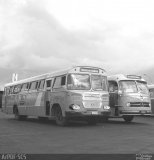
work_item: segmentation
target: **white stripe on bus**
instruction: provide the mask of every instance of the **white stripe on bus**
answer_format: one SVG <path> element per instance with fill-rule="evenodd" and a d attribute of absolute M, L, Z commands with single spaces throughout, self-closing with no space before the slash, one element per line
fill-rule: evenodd
<path fill-rule="evenodd" d="M 43 93 L 41 92 L 40 92 L 37 97 L 35 104 L 35 106 L 40 106 L 41 105 L 41 101 Z"/>

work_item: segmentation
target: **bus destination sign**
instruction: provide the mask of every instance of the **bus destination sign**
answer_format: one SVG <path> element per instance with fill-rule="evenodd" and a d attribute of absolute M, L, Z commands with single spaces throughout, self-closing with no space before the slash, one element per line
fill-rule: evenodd
<path fill-rule="evenodd" d="M 127 78 L 137 79 L 141 79 L 142 77 L 141 76 L 133 75 L 127 75 Z"/>
<path fill-rule="evenodd" d="M 99 69 L 89 68 L 81 68 L 80 71 L 83 72 L 88 72 L 95 73 L 99 73 Z"/>

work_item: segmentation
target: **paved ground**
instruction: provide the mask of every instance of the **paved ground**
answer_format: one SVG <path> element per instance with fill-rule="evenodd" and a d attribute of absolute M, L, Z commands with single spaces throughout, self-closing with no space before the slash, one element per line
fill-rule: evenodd
<path fill-rule="evenodd" d="M 154 117 L 136 117 L 131 124 L 127 124 L 121 119 L 117 119 L 111 120 L 107 123 L 100 123 L 95 126 L 91 126 L 85 123 L 71 123 L 70 126 L 65 127 L 61 127 L 57 126 L 51 121 L 40 121 L 34 118 L 30 118 L 25 121 L 17 121 L 12 118 L 14 117 L 0 112 L 0 153 L 63 153 L 99 153 L 103 154 L 112 153 L 130 153 L 134 154 L 139 153 L 154 153 Z"/>

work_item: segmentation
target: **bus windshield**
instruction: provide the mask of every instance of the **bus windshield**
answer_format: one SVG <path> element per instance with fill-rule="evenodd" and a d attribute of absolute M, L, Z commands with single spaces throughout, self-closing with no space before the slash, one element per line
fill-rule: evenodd
<path fill-rule="evenodd" d="M 148 91 L 148 90 L 147 86 L 145 82 L 137 81 L 137 86 L 140 92 L 146 94 L 150 93 Z"/>
<path fill-rule="evenodd" d="M 95 90 L 102 90 L 106 91 L 107 89 L 107 84 L 106 86 L 107 82 L 106 84 L 107 80 L 108 79 L 104 76 L 98 75 L 92 75 L 91 77 L 92 85 L 92 89 Z"/>
<path fill-rule="evenodd" d="M 73 90 L 90 90 L 91 86 L 90 85 L 90 75 L 86 74 L 69 74 L 68 76 L 67 83 L 68 89 Z"/>
<path fill-rule="evenodd" d="M 124 81 L 120 81 L 119 84 L 119 89 L 124 92 L 127 93 L 133 93 L 137 92 L 137 88 L 136 83 L 135 81 L 126 80 Z"/>
<path fill-rule="evenodd" d="M 99 75 L 91 75 L 91 84 L 90 81 L 90 75 L 86 74 L 69 74 L 68 77 L 67 81 L 67 85 L 69 90 L 90 90 L 92 86 L 93 91 L 94 90 L 100 90 L 107 91 L 107 78 L 105 76 Z"/>

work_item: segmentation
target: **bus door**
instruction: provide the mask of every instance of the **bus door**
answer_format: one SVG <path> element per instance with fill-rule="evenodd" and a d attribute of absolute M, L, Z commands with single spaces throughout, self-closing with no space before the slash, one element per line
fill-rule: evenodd
<path fill-rule="evenodd" d="M 152 89 L 149 89 L 151 102 L 151 109 L 153 116 L 154 114 L 154 88 L 150 88 Z"/>
<path fill-rule="evenodd" d="M 45 88 L 46 92 L 45 90 L 45 115 L 48 116 L 50 115 L 50 110 L 51 98 L 51 94 L 52 88 L 53 78 L 49 78 L 51 79 L 46 79 L 46 81 L 45 86 L 46 84 Z"/>
<path fill-rule="evenodd" d="M 108 82 L 109 84 L 109 104 L 111 108 L 111 115 L 114 116 L 118 116 L 118 85 L 116 81 L 110 81 Z"/>

